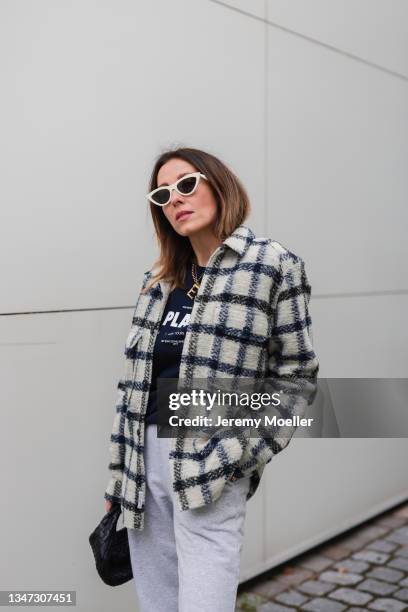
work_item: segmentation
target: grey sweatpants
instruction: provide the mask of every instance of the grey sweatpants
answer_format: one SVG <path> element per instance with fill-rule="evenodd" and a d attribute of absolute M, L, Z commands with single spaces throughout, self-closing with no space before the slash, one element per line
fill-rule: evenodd
<path fill-rule="evenodd" d="M 127 528 L 135 588 L 141 612 L 234 612 L 240 571 L 240 556 L 243 540 L 246 509 L 246 497 L 249 487 L 249 476 L 233 481 L 227 481 L 220 497 L 214 502 L 199 508 L 181 511 L 176 506 L 171 485 L 169 456 L 170 438 L 157 438 L 157 425 L 146 425 L 144 453 L 146 472 L 146 493 L 144 527 L 143 531 Z"/>

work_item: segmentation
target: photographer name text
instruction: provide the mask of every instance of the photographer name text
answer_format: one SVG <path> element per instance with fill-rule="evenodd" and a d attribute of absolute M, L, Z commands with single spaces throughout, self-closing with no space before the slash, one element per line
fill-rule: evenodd
<path fill-rule="evenodd" d="M 169 425 L 172 426 L 202 427 L 225 426 L 229 427 L 233 426 L 240 427 L 259 427 L 262 423 L 262 426 L 311 426 L 314 419 L 310 418 L 301 417 L 297 415 L 287 418 L 282 418 L 275 415 L 271 417 L 266 415 L 264 417 L 228 418 L 219 416 L 214 423 L 212 417 L 200 415 L 192 418 L 186 417 L 180 417 L 176 415 L 172 415 L 169 419 Z"/>

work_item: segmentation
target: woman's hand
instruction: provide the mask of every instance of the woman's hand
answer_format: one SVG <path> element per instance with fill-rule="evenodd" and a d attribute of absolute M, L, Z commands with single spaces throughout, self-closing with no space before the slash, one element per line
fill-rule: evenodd
<path fill-rule="evenodd" d="M 105 509 L 106 513 L 110 512 L 110 511 L 112 507 L 112 502 L 108 500 L 105 500 Z"/>

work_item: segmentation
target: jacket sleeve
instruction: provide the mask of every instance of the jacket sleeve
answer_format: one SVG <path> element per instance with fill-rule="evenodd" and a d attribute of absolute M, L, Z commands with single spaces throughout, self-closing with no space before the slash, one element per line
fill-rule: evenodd
<path fill-rule="evenodd" d="M 303 416 L 309 404 L 312 404 L 317 392 L 317 377 L 319 369 L 318 359 L 312 344 L 312 324 L 309 308 L 311 289 L 306 273 L 304 261 L 298 255 L 285 260 L 282 266 L 281 281 L 275 294 L 273 324 L 268 342 L 268 369 L 267 378 L 263 390 L 269 393 L 279 393 L 280 402 L 270 413 L 278 418 L 290 419 L 295 416 Z M 265 426 L 260 433 L 261 441 L 250 440 L 257 447 L 252 450 L 258 455 L 259 463 L 267 463 L 288 445 L 298 425 Z"/>
<path fill-rule="evenodd" d="M 124 367 L 123 375 L 116 386 L 118 390 L 113 425 L 110 437 L 109 451 L 110 457 L 108 468 L 110 472 L 110 478 L 104 494 L 104 499 L 114 502 L 120 502 L 123 476 L 123 472 L 125 465 L 125 452 L 126 444 L 125 427 L 127 406 L 128 390 L 129 381 L 127 381 L 126 374 L 127 370 L 126 363 L 127 358 L 125 350 Z M 149 278 L 149 271 L 144 273 L 144 277 L 140 288 L 139 295 L 134 311 L 135 314 L 139 302 L 140 292 L 146 285 Z"/>

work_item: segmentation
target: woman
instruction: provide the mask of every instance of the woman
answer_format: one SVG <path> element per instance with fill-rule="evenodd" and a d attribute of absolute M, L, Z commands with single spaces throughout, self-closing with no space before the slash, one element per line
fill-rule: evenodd
<path fill-rule="evenodd" d="M 283 437 L 278 427 L 270 438 L 265 434 L 248 439 L 236 430 L 235 436 L 209 435 L 205 428 L 194 436 L 177 433 L 175 437 L 158 437 L 158 382 L 161 378 L 182 380 L 188 384 L 194 380 L 235 382 L 246 379 L 261 382 L 269 381 L 269 388 L 282 389 L 286 380 L 293 387 L 307 389 L 309 398 L 290 405 L 290 413 L 301 412 L 314 397 L 319 364 L 312 346 L 311 323 L 308 307 L 311 289 L 307 279 L 303 260 L 276 241 L 256 237 L 250 228 L 243 224 L 250 211 L 249 198 L 241 182 L 224 163 L 212 155 L 196 149 L 180 148 L 163 153 L 157 160 L 152 173 L 148 198 L 161 253 L 154 267 L 145 273 L 125 348 L 126 362 L 125 373 L 118 386 L 119 394 L 111 439 L 111 478 L 105 492 L 106 510 L 110 510 L 112 502 L 121 503 L 124 524 L 127 528 L 135 586 L 142 612 L 232 612 L 235 608 L 247 500 L 256 492 L 265 465 L 288 444 L 294 428 Z"/>

